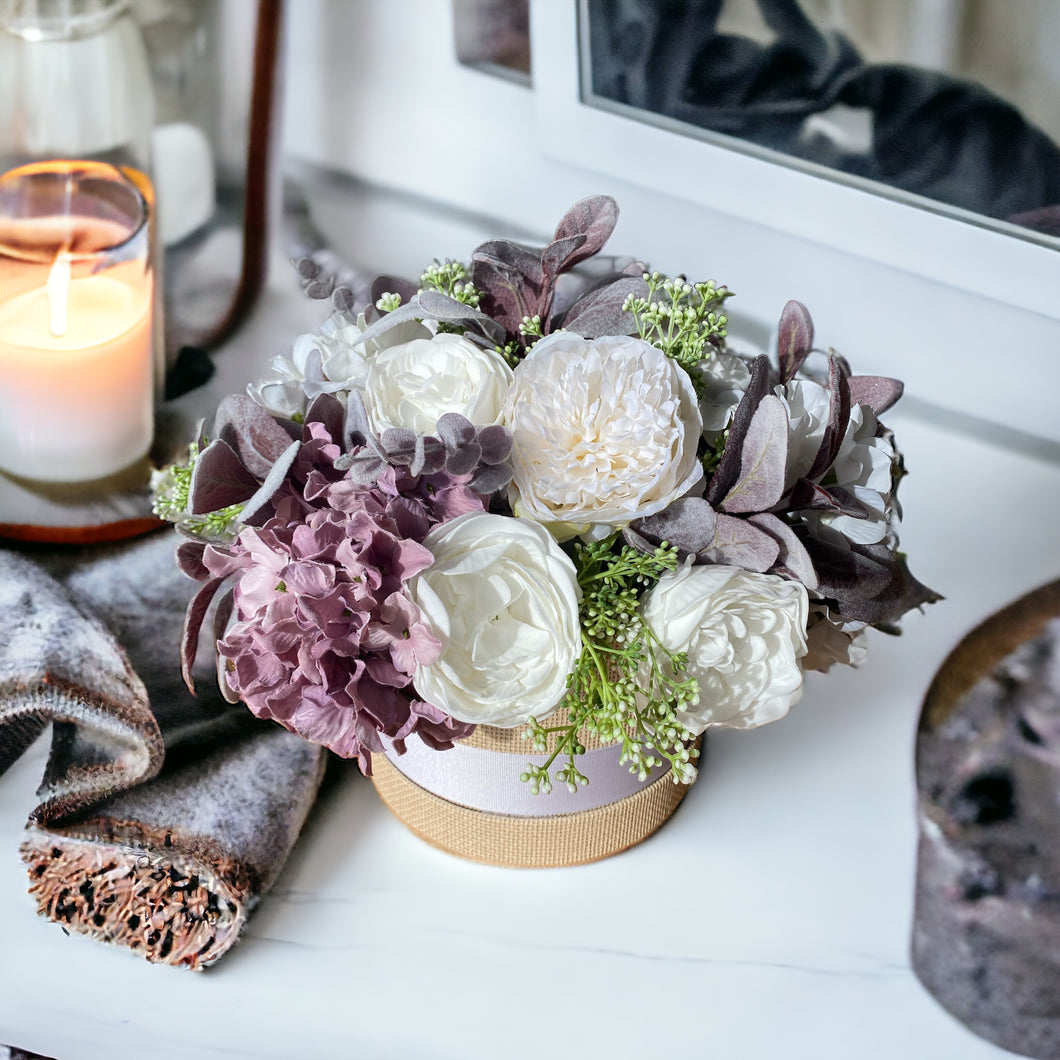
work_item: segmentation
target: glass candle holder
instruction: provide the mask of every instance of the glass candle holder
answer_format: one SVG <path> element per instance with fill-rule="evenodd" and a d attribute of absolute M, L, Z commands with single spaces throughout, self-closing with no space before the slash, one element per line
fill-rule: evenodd
<path fill-rule="evenodd" d="M 109 164 L 85 161 L 56 161 L 26 165 L 0 176 L 0 470 L 19 477 L 46 482 L 83 482 L 110 476 L 134 464 L 147 453 L 153 438 L 153 310 L 154 278 L 149 250 L 147 202 L 136 184 L 121 170 Z"/>

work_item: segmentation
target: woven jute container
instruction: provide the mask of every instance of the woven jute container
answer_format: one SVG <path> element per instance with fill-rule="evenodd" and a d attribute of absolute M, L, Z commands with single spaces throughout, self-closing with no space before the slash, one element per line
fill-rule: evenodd
<path fill-rule="evenodd" d="M 434 751 L 417 740 L 409 740 L 405 756 L 391 752 L 373 755 L 373 782 L 384 803 L 410 830 L 434 846 L 467 859 L 493 865 L 522 868 L 560 867 L 588 863 L 616 854 L 648 838 L 674 813 L 689 787 L 673 783 L 668 768 L 658 770 L 642 783 L 629 773 L 628 766 L 620 763 L 621 746 L 588 739 L 577 766 L 591 781 L 574 794 L 558 783 L 550 794 L 532 795 L 529 784 L 518 779 L 528 763 L 543 764 L 548 756 L 528 753 L 531 743 L 522 738 L 522 727 L 509 730 L 480 725 L 470 737 L 446 751 Z M 549 724 L 563 724 L 558 713 L 549 718 Z"/>

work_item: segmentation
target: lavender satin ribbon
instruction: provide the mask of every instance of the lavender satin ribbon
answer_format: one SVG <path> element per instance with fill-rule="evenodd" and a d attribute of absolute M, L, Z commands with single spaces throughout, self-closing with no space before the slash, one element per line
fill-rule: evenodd
<path fill-rule="evenodd" d="M 612 745 L 588 751 L 577 759 L 578 767 L 590 782 L 572 794 L 564 784 L 555 784 L 550 794 L 533 795 L 529 783 L 519 780 L 528 762 L 543 766 L 549 755 L 509 753 L 474 747 L 458 742 L 448 751 L 436 751 L 417 739 L 409 739 L 405 755 L 398 755 L 388 743 L 385 749 L 387 759 L 411 781 L 441 798 L 477 810 L 517 817 L 546 817 L 593 809 L 619 801 L 662 779 L 669 768 L 666 764 L 655 768 L 643 783 L 623 765 L 619 765 L 622 745 Z"/>

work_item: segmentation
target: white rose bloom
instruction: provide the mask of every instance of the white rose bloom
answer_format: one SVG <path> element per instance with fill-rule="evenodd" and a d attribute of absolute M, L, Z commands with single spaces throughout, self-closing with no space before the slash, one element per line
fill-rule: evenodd
<path fill-rule="evenodd" d="M 403 427 L 421 434 L 433 434 L 438 420 L 443 414 L 453 412 L 461 414 L 474 424 L 483 426 L 497 423 L 513 377 L 512 370 L 497 352 L 484 349 L 460 335 L 443 333 L 391 347 L 378 353 L 369 364 L 365 386 L 365 406 L 372 426 L 379 434 L 388 428 Z"/>
<path fill-rule="evenodd" d="M 319 334 L 305 333 L 295 339 L 290 357 L 276 356 L 270 361 L 270 375 L 246 387 L 250 396 L 270 412 L 288 418 L 305 413 L 310 402 L 321 393 L 333 393 L 342 401 L 351 389 L 364 389 L 370 361 L 381 349 L 432 335 L 431 331 L 418 321 L 411 321 L 397 326 L 377 339 L 363 345 L 354 345 L 368 326 L 362 313 L 355 324 L 335 313 L 323 324 Z M 319 356 L 319 366 L 314 364 Z"/>
<path fill-rule="evenodd" d="M 702 480 L 702 468 L 696 454 L 702 423 L 694 388 L 686 372 L 659 350 L 639 339 L 619 336 L 588 339 L 560 331 L 539 341 L 516 370 L 502 420 L 512 429 L 514 476 L 509 497 L 517 514 L 548 524 L 570 524 L 594 537 L 605 536 L 613 527 L 658 512 Z"/>
<path fill-rule="evenodd" d="M 687 672 L 699 682 L 700 701 L 677 712 L 678 721 L 697 734 L 714 725 L 748 729 L 782 718 L 802 693 L 803 673 L 799 660 L 807 652 L 806 633 L 808 598 L 805 588 L 797 582 L 722 565 L 684 566 L 663 576 L 642 605 L 642 618 L 668 651 L 687 651 Z"/>
<path fill-rule="evenodd" d="M 574 565 L 546 530 L 533 522 L 479 512 L 466 514 L 433 529 L 423 542 L 434 555 L 434 564 L 408 582 L 408 591 L 443 647 L 440 657 L 431 665 L 418 667 L 413 679 L 417 693 L 426 701 L 464 722 L 512 728 L 533 717 L 544 717 L 556 708 L 566 692 L 566 681 L 582 650 L 578 608 L 580 595 Z"/>

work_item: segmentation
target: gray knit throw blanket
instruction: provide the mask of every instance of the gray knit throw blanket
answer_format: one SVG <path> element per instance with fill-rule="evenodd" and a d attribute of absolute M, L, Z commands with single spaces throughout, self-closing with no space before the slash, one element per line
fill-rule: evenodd
<path fill-rule="evenodd" d="M 0 550 L 0 774 L 51 724 L 51 751 L 21 849 L 40 912 L 70 930 L 129 947 L 149 960 L 200 969 L 216 961 L 236 942 L 252 907 L 277 878 L 314 801 L 326 761 L 322 749 L 223 702 L 211 671 L 198 684 L 199 696 L 189 694 L 180 675 L 179 640 L 186 604 L 196 586 L 177 571 L 173 559 L 177 537 L 167 530 L 123 545 L 60 552 Z"/>

